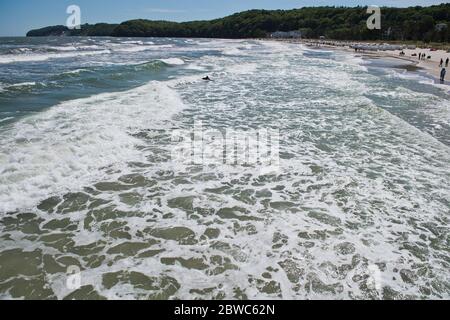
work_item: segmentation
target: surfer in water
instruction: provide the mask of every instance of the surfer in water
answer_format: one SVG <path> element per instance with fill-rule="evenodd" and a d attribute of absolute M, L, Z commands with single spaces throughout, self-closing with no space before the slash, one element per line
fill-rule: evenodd
<path fill-rule="evenodd" d="M 210 79 L 209 76 L 205 76 L 207 77 L 202 78 L 202 80 L 209 81 L 214 81 Z"/>

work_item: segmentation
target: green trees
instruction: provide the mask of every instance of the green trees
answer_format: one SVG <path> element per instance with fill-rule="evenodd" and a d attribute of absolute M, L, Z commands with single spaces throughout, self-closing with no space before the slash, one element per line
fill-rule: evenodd
<path fill-rule="evenodd" d="M 41 29 L 32 30 L 28 32 L 26 36 L 29 37 L 50 36 L 60 36 L 64 35 L 70 30 L 66 27 L 61 25 L 57 26 L 46 27 Z"/>
<path fill-rule="evenodd" d="M 385 7 L 381 8 L 382 16 L 382 30 L 367 30 L 366 21 L 369 16 L 366 12 L 366 7 L 312 7 L 290 10 L 252 10 L 234 14 L 224 18 L 207 21 L 196 21 L 179 23 L 166 21 L 134 20 L 126 21 L 119 25 L 100 24 L 92 25 L 83 25 L 81 30 L 69 30 L 63 26 L 49 27 L 28 32 L 27 36 L 64 35 L 74 36 L 79 35 L 100 36 L 153 37 L 194 37 L 217 38 L 245 38 L 264 37 L 275 31 L 287 31 L 300 30 L 306 38 L 317 38 L 323 35 L 328 38 L 342 40 L 404 40 L 448 42 L 450 34 L 450 3 L 427 7 L 391 8 Z M 449 28 L 439 27 L 446 24 Z"/>
<path fill-rule="evenodd" d="M 59 25 L 59 26 L 46 27 L 41 29 L 32 30 L 27 33 L 27 37 L 53 36 L 110 36 L 118 25 L 114 24 L 98 23 L 99 24 L 92 25 L 86 24 L 82 25 L 80 29 L 69 30 L 66 26 Z"/>

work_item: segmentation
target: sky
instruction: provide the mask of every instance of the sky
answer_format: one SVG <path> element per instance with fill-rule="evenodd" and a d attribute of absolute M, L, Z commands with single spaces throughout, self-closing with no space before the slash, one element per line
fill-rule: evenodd
<path fill-rule="evenodd" d="M 205 20 L 223 17 L 238 12 L 251 9 L 289 9 L 310 6 L 332 5 L 341 6 L 373 5 L 403 7 L 419 5 L 424 6 L 446 2 L 446 0 L 328 0 L 129 0 L 125 1 L 113 0 L 0 0 L 0 36 L 24 36 L 28 30 L 53 25 L 64 25 L 68 17 L 66 10 L 69 5 L 78 5 L 81 9 L 81 23 L 96 23 L 100 22 L 119 23 L 127 20 L 140 18 L 144 19 L 178 21 Z"/>

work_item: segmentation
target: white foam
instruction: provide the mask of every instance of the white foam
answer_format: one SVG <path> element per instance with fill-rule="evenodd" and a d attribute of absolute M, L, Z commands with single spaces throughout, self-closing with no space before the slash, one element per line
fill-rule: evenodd
<path fill-rule="evenodd" d="M 231 73 L 236 74 L 248 74 L 252 73 L 256 71 L 258 67 L 258 65 L 254 63 L 244 63 L 242 64 L 229 66 L 226 70 Z"/>
<path fill-rule="evenodd" d="M 0 123 L 3 122 L 4 122 L 14 119 L 13 117 L 5 117 L 7 118 L 0 119 Z"/>
<path fill-rule="evenodd" d="M 129 44 L 133 44 L 142 45 L 145 43 L 142 41 L 124 41 L 120 43 Z"/>
<path fill-rule="evenodd" d="M 79 74 L 85 72 L 91 72 L 87 69 L 76 69 L 68 71 L 67 71 L 62 74 Z"/>
<path fill-rule="evenodd" d="M 11 52 L 16 53 L 26 53 L 31 52 L 34 50 L 31 48 L 14 48 L 16 49 L 12 49 Z"/>
<path fill-rule="evenodd" d="M 158 59 L 162 62 L 170 65 L 182 65 L 186 63 L 181 59 L 179 58 L 168 58 L 166 59 Z"/>
<path fill-rule="evenodd" d="M 131 52 L 129 53 L 136 52 L 141 52 L 146 51 L 152 49 L 152 47 L 150 46 L 146 46 L 140 45 L 142 46 L 123 46 L 116 48 L 113 49 L 113 51 L 118 52 Z"/>
<path fill-rule="evenodd" d="M 281 54 L 300 53 L 304 51 L 306 47 L 300 44 L 293 44 L 284 42 L 274 41 L 265 41 L 263 40 L 258 42 L 268 49 L 273 53 Z"/>
<path fill-rule="evenodd" d="M 47 47 L 45 48 L 57 51 L 75 51 L 79 49 L 79 47 L 71 46 L 53 46 L 51 47 Z M 83 48 L 87 48 L 85 47 L 80 47 Z"/>
<path fill-rule="evenodd" d="M 38 83 L 34 82 L 22 82 L 24 83 L 20 83 L 9 85 L 5 88 L 9 88 L 26 87 L 31 87 L 36 85 Z"/>
<path fill-rule="evenodd" d="M 404 71 L 395 70 L 391 71 L 390 76 L 391 77 L 410 80 L 417 81 L 422 84 L 430 85 L 434 87 L 438 88 L 444 92 L 449 93 L 450 95 L 450 88 L 448 85 L 444 84 L 437 83 L 436 81 L 428 76 L 421 74 L 417 73 L 413 73 L 405 71 Z"/>
<path fill-rule="evenodd" d="M 105 176 L 107 169 L 121 170 L 126 167 L 129 161 L 146 161 L 135 147 L 140 141 L 129 134 L 148 128 L 164 127 L 173 115 L 181 110 L 183 104 L 176 92 L 163 83 L 152 82 L 146 85 L 126 92 L 101 94 L 87 98 L 65 102 L 46 111 L 19 121 L 10 129 L 1 133 L 0 160 L 0 213 L 15 210 L 23 210 L 34 207 L 42 200 L 56 193 L 79 190 Z"/>
<path fill-rule="evenodd" d="M 168 49 L 173 48 L 174 46 L 170 44 L 166 44 L 168 45 L 153 45 L 149 46 L 149 49 L 155 50 Z"/>
<path fill-rule="evenodd" d="M 0 64 L 5 64 L 19 62 L 48 61 L 46 60 L 57 59 L 75 57 L 79 56 L 102 55 L 108 54 L 111 52 L 108 50 L 103 50 L 99 51 L 81 51 L 62 53 L 35 54 L 17 55 L 0 55 Z"/>
<path fill-rule="evenodd" d="M 244 54 L 240 49 L 236 48 L 228 48 L 230 49 L 226 48 L 228 49 L 223 49 L 222 52 L 224 55 L 239 55 Z"/>

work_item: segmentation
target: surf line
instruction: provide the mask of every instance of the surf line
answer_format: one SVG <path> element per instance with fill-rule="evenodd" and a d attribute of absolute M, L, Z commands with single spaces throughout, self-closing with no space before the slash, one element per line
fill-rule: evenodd
<path fill-rule="evenodd" d="M 175 310 L 174 314 L 177 315 L 193 315 L 200 316 L 204 319 L 207 315 L 209 307 L 192 307 L 186 306 L 183 304 L 182 303 L 181 307 L 176 307 Z"/>

